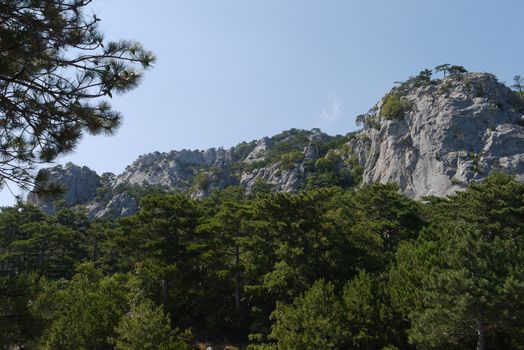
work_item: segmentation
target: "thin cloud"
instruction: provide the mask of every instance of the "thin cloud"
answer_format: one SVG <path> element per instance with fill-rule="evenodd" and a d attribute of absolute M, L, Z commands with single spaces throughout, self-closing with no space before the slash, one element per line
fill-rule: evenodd
<path fill-rule="evenodd" d="M 340 100 L 337 96 L 331 94 L 327 96 L 327 105 L 320 113 L 318 117 L 317 123 L 316 127 L 324 127 L 328 126 L 332 124 L 339 119 L 341 112 L 342 104 Z"/>

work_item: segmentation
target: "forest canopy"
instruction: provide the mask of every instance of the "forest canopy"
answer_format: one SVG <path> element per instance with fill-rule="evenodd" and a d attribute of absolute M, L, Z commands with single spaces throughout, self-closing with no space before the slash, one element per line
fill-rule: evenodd
<path fill-rule="evenodd" d="M 448 198 L 429 197 L 417 202 L 402 196 L 395 185 L 375 184 L 353 189 L 328 188 L 314 189 L 295 194 L 270 192 L 247 197 L 241 188 L 230 187 L 197 201 L 184 195 L 158 193 L 143 197 L 139 213 L 113 222 L 101 220 L 90 221 L 81 213 L 63 209 L 51 217 L 26 204 L 3 208 L 0 214 L 0 329 L 0 347 L 100 349 L 190 349 L 199 343 L 234 344 L 239 348 L 260 349 L 480 349 L 523 348 L 524 304 L 524 185 L 503 174 L 495 174 Z"/>

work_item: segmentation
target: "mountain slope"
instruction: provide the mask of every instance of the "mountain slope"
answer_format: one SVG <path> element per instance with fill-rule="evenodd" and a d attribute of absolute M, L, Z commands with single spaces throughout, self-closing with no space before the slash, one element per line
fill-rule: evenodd
<path fill-rule="evenodd" d="M 188 192 L 193 198 L 199 198 L 209 195 L 212 191 L 234 185 L 242 186 L 248 192 L 264 190 L 296 192 L 307 186 L 314 187 L 319 182 L 326 186 L 331 185 L 350 186 L 357 182 L 360 169 L 359 164 L 349 164 L 355 159 L 348 157 L 343 157 L 345 146 L 351 136 L 329 136 L 316 129 L 310 131 L 291 129 L 280 134 L 247 143 L 242 143 L 229 149 L 185 150 L 162 153 L 158 152 L 142 155 L 117 176 L 107 173 L 100 176 L 86 167 L 80 167 L 71 163 L 46 169 L 48 180 L 63 186 L 64 194 L 49 198 L 30 193 L 28 199 L 50 214 L 60 207 L 81 206 L 86 209 L 89 217 L 94 218 L 107 216 L 116 217 L 132 213 L 137 209 L 137 200 L 143 193 L 155 191 Z"/>
<path fill-rule="evenodd" d="M 60 206 L 82 206 L 91 218 L 108 216 L 115 217 L 131 214 L 137 210 L 137 200 L 142 193 L 156 190 L 163 191 L 187 192 L 197 198 L 209 195 L 213 190 L 235 185 L 244 187 L 248 193 L 261 190 L 296 192 L 304 188 L 335 185 L 345 187 L 374 182 L 397 182 L 402 193 L 414 198 L 430 195 L 443 196 L 464 188 L 471 182 L 480 180 L 495 170 L 514 174 L 520 181 L 524 181 L 524 103 L 521 96 L 498 81 L 495 76 L 487 73 L 462 73 L 449 76 L 443 79 L 432 79 L 421 74 L 395 87 L 367 113 L 356 118 L 363 126 L 362 131 L 341 136 L 329 136 L 316 129 L 310 131 L 293 129 L 274 136 L 240 144 L 229 149 L 187 150 L 142 155 L 117 176 L 107 173 L 99 176 L 88 169 L 69 164 L 48 169 L 49 179 L 64 186 L 65 193 L 59 198 L 43 198 L 31 193 L 27 199 L 51 213 Z"/>
<path fill-rule="evenodd" d="M 367 139 L 369 150 L 361 161 L 366 163 L 363 179 L 364 183 L 379 182 L 397 182 L 402 192 L 411 197 L 417 198 L 427 195 L 447 195 L 466 186 L 472 181 L 480 180 L 495 170 L 515 174 L 520 181 L 524 180 L 524 128 L 523 120 L 524 106 L 522 100 L 516 93 L 497 81 L 495 76 L 485 73 L 455 74 L 444 79 L 419 82 L 416 77 L 394 89 L 366 117 L 366 126 L 360 137 Z M 400 111 L 391 108 L 393 98 L 400 100 Z"/>

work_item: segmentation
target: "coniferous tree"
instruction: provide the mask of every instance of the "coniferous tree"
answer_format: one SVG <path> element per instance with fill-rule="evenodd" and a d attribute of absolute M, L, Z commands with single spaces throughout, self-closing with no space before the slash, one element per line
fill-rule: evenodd
<path fill-rule="evenodd" d="M 334 286 L 330 283 L 319 280 L 312 285 L 305 293 L 299 296 L 289 305 L 278 303 L 276 309 L 271 316 L 276 320 L 269 338 L 276 340 L 277 345 L 276 349 L 287 349 L 291 350 L 308 349 L 320 349 L 333 350 L 345 348 L 344 335 L 343 313 L 341 304 L 335 293 Z"/>
<path fill-rule="evenodd" d="M 190 332 L 186 331 L 181 333 L 176 329 L 172 329 L 170 319 L 164 312 L 162 308 L 154 305 L 151 301 L 146 299 L 135 305 L 131 309 L 127 314 L 123 316 L 115 330 L 116 334 L 112 341 L 115 345 L 115 350 L 191 350 L 189 343 L 191 338 Z"/>
<path fill-rule="evenodd" d="M 515 75 L 513 81 L 514 79 L 514 83 L 511 87 L 521 94 L 523 93 L 524 89 L 524 77 L 519 76 L 521 75 Z"/>
<path fill-rule="evenodd" d="M 112 109 L 104 97 L 112 97 L 112 93 L 121 93 L 136 87 L 144 69 L 149 68 L 154 60 L 153 54 L 143 49 L 139 43 L 130 41 L 106 42 L 98 27 L 99 18 L 95 15 L 90 17 L 84 13 L 91 0 L 4 0 L 0 6 L 0 90 L 2 97 L 0 101 L 0 181 L 3 186 L 7 180 L 13 181 L 23 188 L 31 188 L 34 176 L 33 167 L 36 163 L 50 162 L 60 155 L 73 150 L 83 133 L 87 132 L 93 134 L 114 133 L 120 123 L 121 115 Z"/>
<path fill-rule="evenodd" d="M 354 241 L 357 246 L 361 246 L 364 251 L 362 255 L 367 259 L 366 265 L 359 268 L 371 270 L 374 263 L 380 269 L 387 266 L 388 262 L 392 257 L 400 241 L 415 238 L 423 224 L 418 203 L 407 198 L 398 191 L 398 187 L 394 184 L 370 184 L 351 193 L 349 210 L 355 218 L 355 222 L 350 229 L 355 236 Z M 373 262 L 374 258 L 378 259 Z"/>
<path fill-rule="evenodd" d="M 199 261 L 200 248 L 196 231 L 200 218 L 200 207 L 196 202 L 182 195 L 166 195 L 159 195 L 147 196 L 141 200 L 141 210 L 135 215 L 121 220 L 119 230 L 115 230 L 112 240 L 117 247 L 122 267 L 129 271 L 135 268 L 138 263 L 145 262 L 150 266 L 154 266 L 161 283 L 158 287 L 160 299 L 166 310 L 178 316 L 184 315 L 185 311 L 190 312 L 199 306 L 192 303 L 197 300 L 188 298 L 189 295 L 198 294 L 202 280 Z"/>
<path fill-rule="evenodd" d="M 523 345 L 520 332 L 524 324 L 523 304 L 524 292 L 524 249 L 524 186 L 514 181 L 508 175 L 496 174 L 487 178 L 483 183 L 471 185 L 466 192 L 456 194 L 448 200 L 436 202 L 433 219 L 434 223 L 424 230 L 416 242 L 403 242 L 396 254 L 397 263 L 391 274 L 392 295 L 412 324 L 409 334 L 412 342 L 425 347 L 450 347 L 463 348 L 465 344 L 476 345 L 477 349 L 518 347 Z"/>
<path fill-rule="evenodd" d="M 126 277 L 121 275 L 105 276 L 90 263 L 77 266 L 77 272 L 70 281 L 65 283 L 57 282 L 50 284 L 46 289 L 45 293 L 37 302 L 38 315 L 47 320 L 47 328 L 39 341 L 41 349 L 111 349 L 110 338 L 114 337 L 115 328 L 127 309 L 127 302 Z"/>
<path fill-rule="evenodd" d="M 206 254 L 212 261 L 220 284 L 224 283 L 224 278 L 230 280 L 231 288 L 225 288 L 225 294 L 228 290 L 233 291 L 234 299 L 234 309 L 239 322 L 243 309 L 243 283 L 244 267 L 241 258 L 243 251 L 243 242 L 248 235 L 248 230 L 246 226 L 246 222 L 251 215 L 249 206 L 240 199 L 226 199 L 220 206 L 218 212 L 213 216 L 200 225 L 198 229 L 201 234 L 206 234 L 209 248 Z"/>
<path fill-rule="evenodd" d="M 452 66 L 449 64 L 442 64 L 435 67 L 435 72 L 439 73 L 443 73 L 443 74 L 444 79 L 449 72 L 449 68 Z"/>
<path fill-rule="evenodd" d="M 467 71 L 463 66 L 457 65 L 450 65 L 452 66 L 448 67 L 448 71 L 449 75 L 454 75 L 458 74 L 467 73 Z"/>
<path fill-rule="evenodd" d="M 41 287 L 41 281 L 35 274 L 23 274 L 16 277 L 0 277 L 0 349 L 11 349 L 26 345 L 32 344 L 41 333 L 45 327 L 45 323 L 34 310 L 34 300 L 38 298 Z"/>
<path fill-rule="evenodd" d="M 387 280 L 384 274 L 374 275 L 361 270 L 357 276 L 344 285 L 342 293 L 343 321 L 346 341 L 352 349 L 378 349 L 391 348 L 408 349 L 409 347 L 405 334 L 408 323 L 401 318 L 399 313 L 392 304 L 388 292 Z"/>

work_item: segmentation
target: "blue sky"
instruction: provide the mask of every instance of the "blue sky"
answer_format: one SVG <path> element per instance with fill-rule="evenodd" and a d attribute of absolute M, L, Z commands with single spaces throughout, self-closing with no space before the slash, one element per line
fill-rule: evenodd
<path fill-rule="evenodd" d="M 272 135 L 289 128 L 320 128 L 331 134 L 344 134 L 355 129 L 355 116 L 366 111 L 398 81 L 441 63 L 461 64 L 471 71 L 490 71 L 509 83 L 515 74 L 524 74 L 522 41 L 524 4 L 522 0 L 283 0 L 94 0 L 89 8 L 102 19 L 100 26 L 107 39 L 136 39 L 158 56 L 158 62 L 135 91 L 113 98 L 112 105 L 124 114 L 124 124 L 115 137 L 85 137 L 74 153 L 60 159 L 60 163 L 71 161 L 98 171 L 119 173 L 142 153 L 187 148 L 229 147 L 238 143 Z M 0 196 L 0 204 L 7 204 L 13 201 L 4 191 Z"/>

